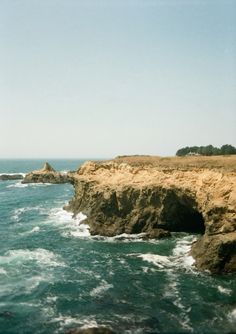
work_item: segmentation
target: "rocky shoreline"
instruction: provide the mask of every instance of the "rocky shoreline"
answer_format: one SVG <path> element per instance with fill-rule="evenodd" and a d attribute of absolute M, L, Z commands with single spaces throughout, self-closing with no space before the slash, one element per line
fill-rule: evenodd
<path fill-rule="evenodd" d="M 155 157 L 121 157 L 110 161 L 98 162 L 86 162 L 75 172 L 63 174 L 57 172 L 47 163 L 42 170 L 27 174 L 22 183 L 37 182 L 62 183 L 68 182 L 74 184 L 75 194 L 65 209 L 76 214 L 82 211 L 88 217 L 86 222 L 90 227 L 91 235 L 97 234 L 107 236 L 112 236 L 124 233 L 145 233 L 145 238 L 156 238 L 169 237 L 175 231 L 198 233 L 202 235 L 192 247 L 191 253 L 195 260 L 196 267 L 201 270 L 207 270 L 213 273 L 236 272 L 236 158 L 232 157 L 227 161 L 220 158 L 215 159 L 207 157 L 203 159 L 195 157 L 188 158 L 187 162 L 180 158 L 170 158 L 166 160 Z"/>

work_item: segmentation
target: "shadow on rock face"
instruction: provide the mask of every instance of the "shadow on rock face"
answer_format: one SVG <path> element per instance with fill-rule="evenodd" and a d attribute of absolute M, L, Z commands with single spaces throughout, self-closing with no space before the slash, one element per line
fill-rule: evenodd
<path fill-rule="evenodd" d="M 77 328 L 71 329 L 64 334 L 117 334 L 114 331 L 108 328 L 104 327 L 95 327 L 93 328 L 85 328 L 87 329 Z"/>

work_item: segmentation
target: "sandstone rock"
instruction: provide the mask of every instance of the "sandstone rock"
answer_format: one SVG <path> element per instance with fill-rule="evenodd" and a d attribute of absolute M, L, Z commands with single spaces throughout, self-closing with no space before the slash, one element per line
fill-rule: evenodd
<path fill-rule="evenodd" d="M 73 176 L 75 194 L 66 209 L 76 214 L 81 211 L 88 216 L 86 222 L 90 227 L 91 234 L 97 234 L 109 236 L 125 233 L 146 233 L 147 238 L 169 236 L 170 231 L 196 232 L 204 235 L 193 245 L 192 254 L 196 260 L 196 266 L 200 269 L 216 272 L 225 272 L 236 271 L 235 261 L 236 253 L 235 249 L 236 219 L 236 157 L 232 157 L 228 168 L 223 168 L 223 162 L 222 157 L 218 160 L 209 158 L 199 162 L 196 157 L 187 159 L 189 164 L 185 167 L 182 159 L 179 168 L 175 158 L 174 164 L 177 168 L 172 168 L 171 158 L 158 164 L 160 160 L 151 159 L 151 163 L 147 163 L 149 158 L 145 157 L 141 164 L 137 164 L 137 159 L 132 158 L 132 163 L 122 158 L 121 163 L 117 160 L 99 163 L 87 162 Z"/>
<path fill-rule="evenodd" d="M 22 183 L 51 183 L 55 184 L 66 183 L 73 183 L 73 179 L 72 174 L 74 173 L 65 173 L 67 174 L 57 172 L 46 162 L 43 167 L 42 169 L 31 172 L 27 174 L 26 175 L 23 180 Z"/>
<path fill-rule="evenodd" d="M 236 271 L 236 232 L 231 233 L 212 235 L 208 235 L 206 234 L 197 240 L 197 242 L 193 244 L 191 252 L 192 256 L 196 259 L 195 265 L 202 270 L 208 270 L 213 273 L 227 272 L 231 272 Z"/>
<path fill-rule="evenodd" d="M 41 172 L 56 172 L 55 169 L 53 169 L 51 165 L 47 162 L 46 161 L 42 169 L 41 168 Z"/>

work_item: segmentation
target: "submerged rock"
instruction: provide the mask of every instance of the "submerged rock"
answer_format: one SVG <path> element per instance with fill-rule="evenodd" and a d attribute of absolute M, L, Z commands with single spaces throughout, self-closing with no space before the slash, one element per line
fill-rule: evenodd
<path fill-rule="evenodd" d="M 9 180 L 18 180 L 23 179 L 23 175 L 21 174 L 1 174 L 0 176 L 0 180 L 4 181 Z"/>
<path fill-rule="evenodd" d="M 235 245 L 236 231 L 236 170 L 236 157 L 232 157 L 235 162 L 230 165 L 230 169 L 223 168 L 221 159 L 217 163 L 210 158 L 188 158 L 188 165 L 184 166 L 182 159 L 180 167 L 171 168 L 170 158 L 165 163 L 161 160 L 160 166 L 153 156 L 149 165 L 147 156 L 139 165 L 139 157 L 131 159 L 136 163 L 131 163 L 129 159 L 126 164 L 124 157 L 121 162 L 116 160 L 105 162 L 88 162 L 81 166 L 73 176 L 75 191 L 74 197 L 66 208 L 76 214 L 81 211 L 88 216 L 86 222 L 90 227 L 90 234 L 95 235 L 113 236 L 124 233 L 145 233 L 148 238 L 168 237 L 172 231 L 198 233 L 203 235 L 192 248 L 192 254 L 196 261 L 196 266 L 200 269 L 215 272 L 229 272 L 236 271 L 235 259 L 236 255 Z M 216 168 L 207 168 L 213 164 Z M 197 159 L 202 159 L 202 161 L 196 163 Z"/>

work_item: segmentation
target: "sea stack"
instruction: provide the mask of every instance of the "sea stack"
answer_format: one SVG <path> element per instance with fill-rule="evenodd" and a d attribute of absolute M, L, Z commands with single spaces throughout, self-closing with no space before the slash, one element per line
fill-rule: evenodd
<path fill-rule="evenodd" d="M 23 179 L 22 183 L 50 183 L 55 184 L 68 183 L 72 183 L 73 181 L 71 177 L 71 173 L 62 173 L 58 172 L 47 162 L 45 162 L 42 169 L 30 172 L 31 173 L 26 174 L 25 178 Z"/>

